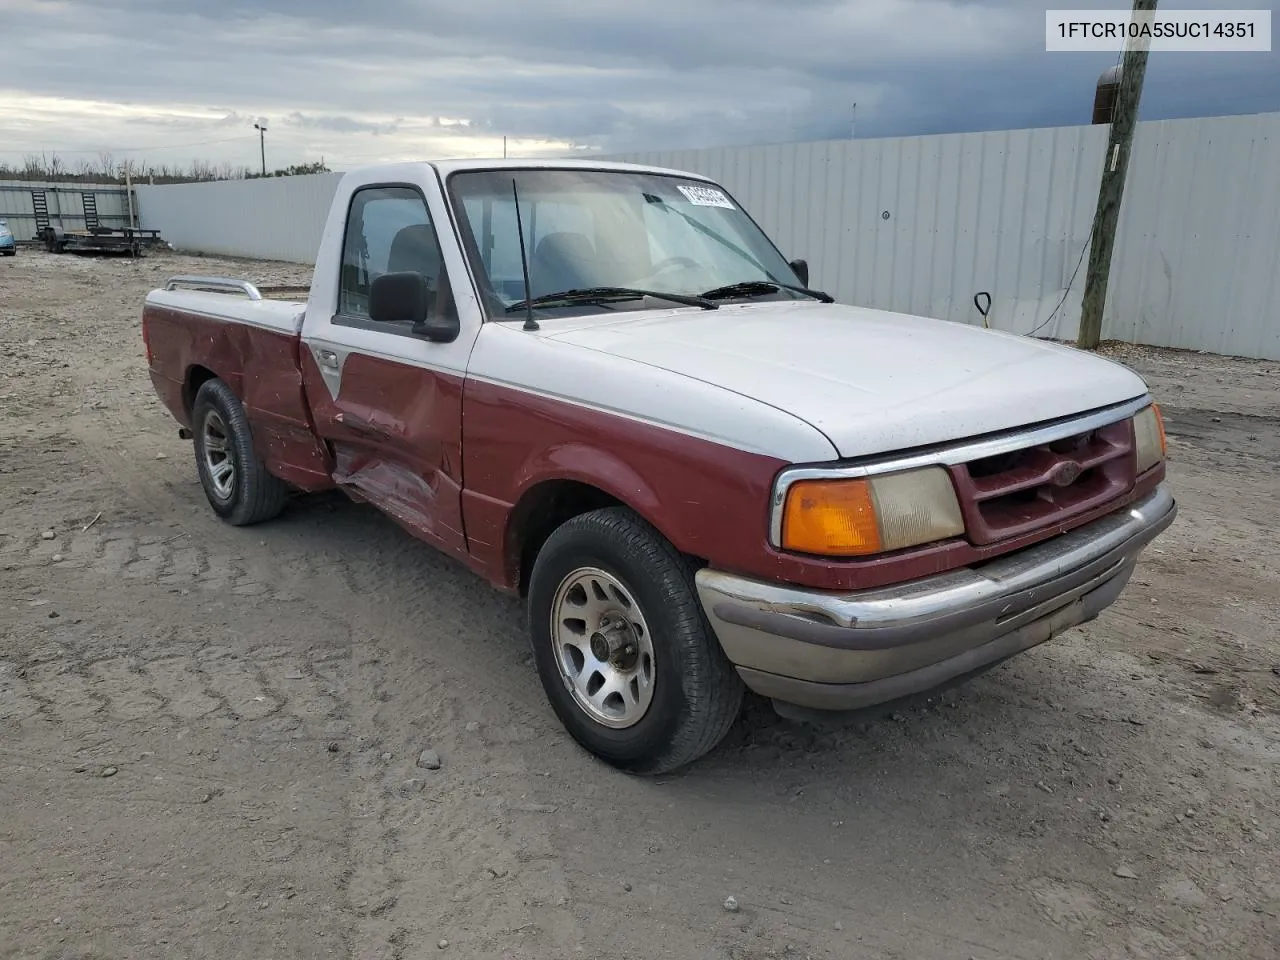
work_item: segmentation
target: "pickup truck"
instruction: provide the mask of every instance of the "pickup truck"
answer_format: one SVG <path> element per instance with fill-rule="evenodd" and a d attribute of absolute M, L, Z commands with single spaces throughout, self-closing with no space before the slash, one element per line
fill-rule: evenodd
<path fill-rule="evenodd" d="M 179 276 L 147 295 L 141 325 L 154 388 L 193 444 L 196 468 L 212 509 L 229 524 L 246 525 L 276 517 L 292 492 L 340 488 L 527 603 L 529 641 L 547 698 L 568 732 L 591 753 L 628 772 L 653 774 L 685 765 L 713 748 L 736 720 L 746 688 L 770 699 L 782 714 L 810 718 L 885 704 L 966 678 L 1096 616 L 1122 593 L 1143 548 L 1174 520 L 1162 420 L 1143 380 L 1123 366 L 1082 351 L 977 327 L 838 304 L 810 286 L 806 262 L 786 259 L 725 188 L 696 174 L 624 164 L 562 160 L 385 164 L 345 174 L 331 206 L 305 302 L 277 298 L 242 279 Z"/>

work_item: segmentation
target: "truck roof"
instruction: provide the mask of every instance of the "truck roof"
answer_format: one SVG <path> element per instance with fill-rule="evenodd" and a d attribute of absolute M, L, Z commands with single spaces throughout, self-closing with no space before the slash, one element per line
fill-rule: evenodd
<path fill-rule="evenodd" d="M 380 164 L 352 169 L 349 173 L 359 175 L 362 179 L 371 176 L 393 176 L 395 171 L 408 167 L 426 165 L 434 167 L 443 179 L 458 171 L 508 169 L 573 169 L 666 174 L 701 180 L 709 180 L 705 176 L 687 171 L 648 165 L 600 160 L 551 158 L 529 159 L 485 159 L 469 158 L 426 161 L 417 161 Z"/>

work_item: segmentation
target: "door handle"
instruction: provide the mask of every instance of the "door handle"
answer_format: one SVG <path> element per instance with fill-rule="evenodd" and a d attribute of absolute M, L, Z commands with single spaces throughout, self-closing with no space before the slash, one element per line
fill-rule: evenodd
<path fill-rule="evenodd" d="M 335 370 L 339 368 L 338 354 L 334 351 L 326 349 L 318 349 L 315 354 L 318 363 L 322 366 Z"/>

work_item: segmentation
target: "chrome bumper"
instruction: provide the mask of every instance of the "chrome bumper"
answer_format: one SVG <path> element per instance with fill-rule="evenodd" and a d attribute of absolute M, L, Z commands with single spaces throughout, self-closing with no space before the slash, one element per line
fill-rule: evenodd
<path fill-rule="evenodd" d="M 710 569 L 699 570 L 696 582 L 702 606 L 725 651 L 751 689 L 778 701 L 821 709 L 855 709 L 925 691 L 994 664 L 1091 618 L 1115 601 L 1129 579 L 1141 550 L 1174 520 L 1177 505 L 1164 485 L 1140 502 L 1080 528 L 975 568 L 965 568 L 894 586 L 851 593 L 832 593 L 746 579 Z"/>

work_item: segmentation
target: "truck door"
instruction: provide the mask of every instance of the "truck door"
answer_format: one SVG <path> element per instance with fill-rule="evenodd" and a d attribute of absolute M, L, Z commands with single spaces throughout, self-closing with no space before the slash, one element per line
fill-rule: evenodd
<path fill-rule="evenodd" d="M 443 203 L 433 169 L 424 165 L 416 182 L 340 186 L 321 247 L 303 332 L 301 363 L 316 430 L 333 451 L 336 483 L 359 498 L 368 500 L 422 538 L 453 553 L 466 550 L 461 515 L 462 460 L 461 451 L 462 391 L 467 362 L 479 327 L 479 315 Z M 372 321 L 369 310 L 370 287 L 379 274 L 418 271 L 427 281 L 431 311 L 461 313 L 459 337 L 450 342 L 433 342 L 404 324 Z"/>

